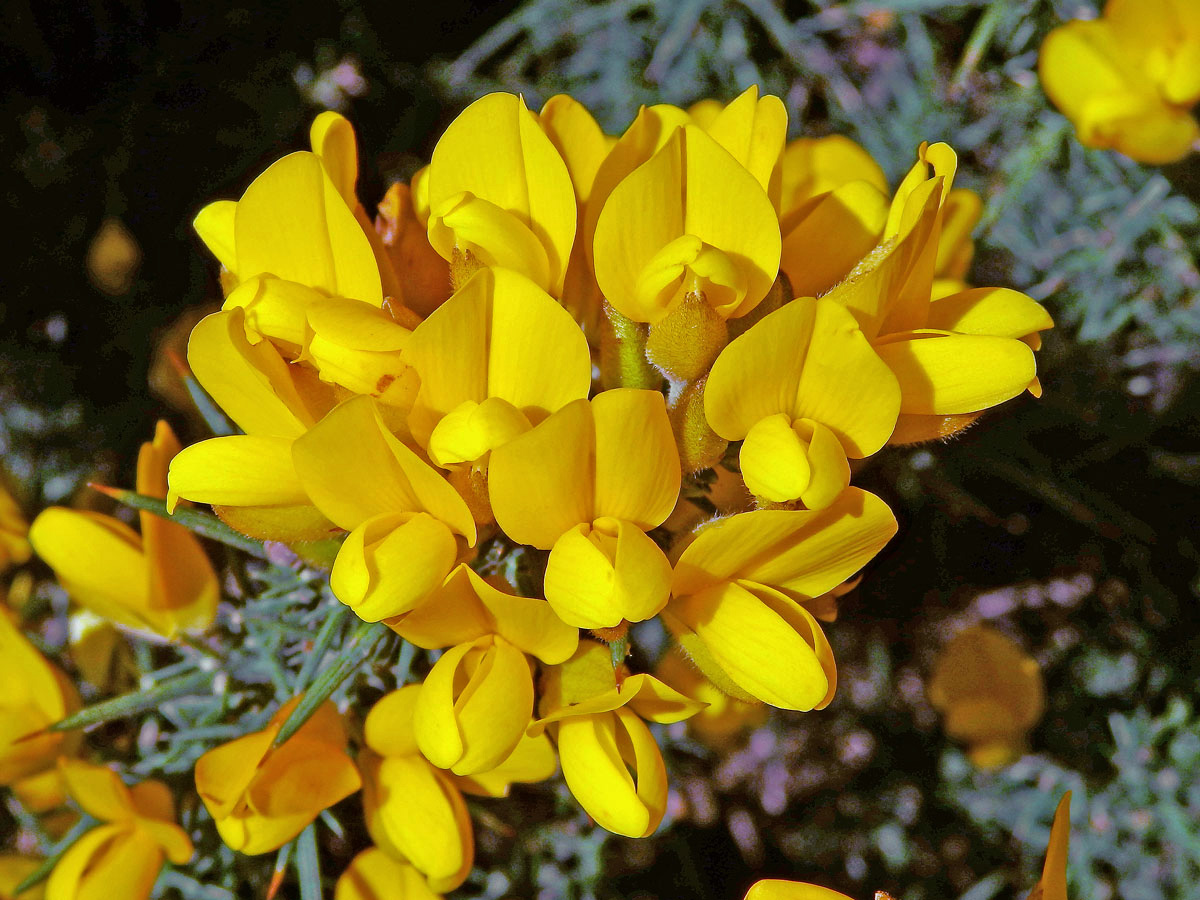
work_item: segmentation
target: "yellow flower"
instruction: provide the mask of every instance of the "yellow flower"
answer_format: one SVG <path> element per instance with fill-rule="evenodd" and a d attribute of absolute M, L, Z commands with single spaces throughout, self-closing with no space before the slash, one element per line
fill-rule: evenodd
<path fill-rule="evenodd" d="M 277 748 L 271 748 L 286 718 L 298 701 L 298 697 L 279 709 L 264 730 L 249 734 L 208 751 L 195 763 L 196 790 L 212 817 L 224 842 L 234 850 L 250 855 L 276 850 L 298 834 L 323 811 L 361 788 L 360 776 L 346 749 L 346 738 L 340 715 L 332 704 L 326 701 L 290 739 Z"/>
<path fill-rule="evenodd" d="M 423 683 L 414 709 L 414 725 L 418 747 L 431 762 L 458 775 L 473 775 L 495 769 L 513 754 L 534 712 L 534 685 L 526 653 L 549 665 L 562 663 L 577 649 L 578 630 L 562 622 L 544 600 L 514 596 L 490 585 L 466 565 L 460 565 L 437 591 L 421 605 L 391 626 L 408 641 L 427 649 L 452 648 L 440 656 Z"/>
<path fill-rule="evenodd" d="M 678 127 L 660 149 L 618 184 L 607 199 L 597 221 L 593 248 L 597 281 L 608 302 L 626 317 L 639 322 L 658 323 L 674 311 L 689 294 L 700 295 L 722 320 L 746 315 L 765 297 L 779 268 L 780 236 L 777 215 L 765 190 L 752 173 L 714 139 L 694 124 Z"/>
<path fill-rule="evenodd" d="M 95 897 L 118 897 L 137 900 L 148 897 L 166 858 L 178 866 L 188 862 L 193 854 L 193 846 L 186 832 L 176 824 L 173 800 L 165 784 L 151 779 L 128 788 L 110 768 L 72 760 L 62 760 L 60 767 L 68 792 L 82 810 L 104 823 L 87 832 L 69 848 L 56 864 L 46 886 L 46 900 L 83 900 Z"/>
<path fill-rule="evenodd" d="M 337 880 L 334 891 L 334 900 L 440 900 L 441 895 L 436 893 L 429 887 L 427 879 L 413 866 L 405 861 L 394 859 L 377 847 L 370 847 L 356 855 Z"/>
<path fill-rule="evenodd" d="M 0 573 L 12 566 L 24 564 L 30 558 L 31 550 L 27 536 L 28 526 L 19 506 L 0 480 Z"/>
<path fill-rule="evenodd" d="M 460 792 L 451 777 L 428 762 L 418 750 L 413 722 L 420 686 L 411 684 L 384 696 L 371 710 L 363 726 L 367 748 L 358 757 L 364 780 L 364 809 L 368 831 L 376 844 L 393 858 L 407 861 L 426 876 L 431 891 L 442 893 L 458 887 L 469 873 L 474 857 L 474 841 L 469 814 Z"/>
<path fill-rule="evenodd" d="M 723 690 L 744 700 L 758 700 L 784 709 L 807 710 L 824 707 L 831 701 L 836 684 L 836 670 L 831 649 L 816 619 L 804 605 L 831 590 L 863 567 L 893 536 L 897 526 L 891 511 L 877 496 L 850 487 L 831 506 L 819 511 L 761 510 L 735 515 L 703 526 L 675 563 L 671 598 L 662 619 L 704 674 Z"/>
<path fill-rule="evenodd" d="M 171 638 L 181 631 L 202 631 L 212 623 L 220 593 L 216 575 L 199 541 L 183 527 L 149 512 L 140 512 L 140 535 L 119 520 L 96 513 L 53 507 L 40 514 L 31 528 L 30 539 L 38 553 L 55 572 L 64 589 L 80 605 L 117 624 Z M 152 442 L 143 443 L 139 453 L 136 486 L 138 493 L 159 498 L 167 497 L 167 466 L 181 449 L 167 422 L 159 421 Z"/>
<path fill-rule="evenodd" d="M 782 158 L 782 197 L 780 221 L 782 240 L 780 268 L 788 278 L 795 296 L 820 296 L 845 277 L 880 240 L 887 217 L 887 183 L 885 175 L 867 152 L 846 137 L 836 135 L 820 138 L 800 138 L 788 144 Z"/>
<path fill-rule="evenodd" d="M 245 434 L 212 438 L 187 447 L 170 463 L 168 510 L 181 498 L 213 504 L 214 510 L 233 526 L 252 536 L 280 540 L 311 540 L 327 537 L 333 525 L 315 510 L 294 468 L 291 446 L 334 404 L 329 391 L 305 367 L 287 364 L 271 342 L 250 343 L 243 325 L 245 312 L 237 308 L 207 316 L 192 331 L 187 358 L 198 382 Z"/>
<path fill-rule="evenodd" d="M 685 695 L 705 704 L 704 708 L 688 720 L 688 730 L 699 740 L 717 750 L 727 749 L 744 733 L 762 724 L 767 719 L 767 708 L 761 703 L 750 703 L 731 696 L 714 685 L 676 647 L 665 653 L 657 668 L 657 675 Z"/>
<path fill-rule="evenodd" d="M 419 375 L 420 388 L 407 422 L 415 440 L 426 449 L 432 462 L 445 468 L 484 460 L 488 452 L 535 425 L 573 400 L 586 398 L 591 385 L 591 362 L 587 342 L 571 315 L 541 288 L 516 272 L 499 269 L 479 272 L 414 330 L 405 357 Z"/>
<path fill-rule="evenodd" d="M 486 267 L 511 269 L 525 275 L 556 298 L 561 295 L 575 234 L 577 212 L 575 195 L 567 165 L 522 98 L 506 93 L 492 93 L 474 102 L 449 126 L 434 149 L 427 176 L 430 213 L 428 223 L 429 242 L 447 260 L 470 258 Z"/>
<path fill-rule="evenodd" d="M 604 829 L 631 837 L 648 837 L 658 826 L 666 812 L 667 778 L 662 756 L 643 718 L 660 723 L 680 722 L 700 710 L 703 704 L 682 694 L 647 674 L 627 675 L 620 681 L 613 669 L 608 646 L 592 641 L 582 641 L 576 654 L 562 665 L 549 670 L 542 705 L 542 717 L 530 726 L 530 734 L 538 734 L 549 727 L 554 735 L 567 785 L 581 805 Z"/>
<path fill-rule="evenodd" d="M 891 442 L 906 443 L 949 435 L 969 424 L 983 411 L 1027 390 L 1040 395 L 1033 352 L 1037 333 L 1054 325 L 1043 307 L 1020 292 L 997 288 L 975 288 L 931 301 L 944 220 L 944 206 L 951 190 L 957 159 L 947 144 L 921 145 L 918 160 L 898 188 L 889 212 L 882 242 L 859 263 L 847 278 L 825 296 L 851 310 L 869 341 L 900 382 L 901 395 L 900 415 Z"/>
<path fill-rule="evenodd" d="M 23 892 L 19 896 L 15 892 L 16 887 L 37 869 L 41 863 L 39 859 L 5 853 L 0 855 L 0 900 L 43 900 L 45 893 L 45 885 L 38 885 Z"/>
<path fill-rule="evenodd" d="M 465 501 L 441 475 L 392 434 L 384 422 L 374 399 L 360 395 L 339 405 L 295 443 L 292 454 L 296 471 L 307 495 L 333 523 L 350 532 L 339 551 L 329 580 L 335 595 L 365 621 L 379 621 L 411 610 L 443 582 L 467 547 L 475 545 L 477 528 Z"/>
<path fill-rule="evenodd" d="M 743 900 L 853 900 L 846 895 L 834 890 L 811 884 L 773 879 L 758 881 L 751 887 Z M 881 900 L 878 893 L 875 900 Z"/>
<path fill-rule="evenodd" d="M 1075 125 L 1079 140 L 1086 146 L 1115 149 L 1136 160 L 1152 164 L 1172 163 L 1186 156 L 1200 138 L 1200 126 L 1190 112 L 1200 98 L 1200 10 L 1193 0 L 1108 0 L 1101 20 L 1072 21 L 1052 31 L 1044 40 L 1039 61 L 1040 78 L 1047 95 Z"/>
<path fill-rule="evenodd" d="M 974 255 L 974 244 L 970 235 L 978 223 L 982 212 L 982 200 L 978 194 L 966 188 L 954 188 L 946 197 L 943 209 L 943 222 L 936 260 L 932 301 L 969 289 L 965 279 Z"/>
<path fill-rule="evenodd" d="M 618 389 L 569 403 L 534 429 L 492 451 L 489 469 L 489 495 L 497 523 L 512 540 L 551 551 L 545 577 L 545 595 L 560 619 L 581 628 L 612 627 L 653 617 L 666 602 L 671 570 L 663 552 L 645 532 L 661 524 L 672 511 L 679 493 L 680 467 L 664 399 L 659 392 Z"/>
<path fill-rule="evenodd" d="M 807 508 L 818 509 L 834 501 L 850 481 L 848 458 L 862 458 L 879 451 L 893 432 L 902 397 L 895 376 L 875 353 L 851 313 L 833 301 L 799 298 L 770 313 L 721 351 L 703 389 L 706 418 L 715 432 L 727 440 L 744 440 L 740 454 L 741 470 L 748 489 L 757 496 L 776 503 L 800 499 Z"/>
<path fill-rule="evenodd" d="M 255 179 L 239 201 L 219 201 L 204 208 L 193 223 L 198 234 L 231 275 L 232 288 L 226 300 L 225 308 L 241 307 L 246 310 L 245 326 L 257 341 L 259 335 L 273 339 L 285 350 L 294 351 L 305 342 L 305 313 L 310 304 L 324 297 L 347 297 L 379 308 L 384 296 L 379 267 L 367 233 L 329 175 L 320 155 L 299 151 L 277 161 Z"/>
<path fill-rule="evenodd" d="M 980 767 L 992 767 L 1010 762 L 1022 753 L 1026 735 L 1042 716 L 1045 702 L 1043 679 L 1037 663 L 1009 638 L 989 626 L 976 625 L 959 633 L 945 646 L 936 663 L 929 684 L 931 704 L 945 715 L 945 728 L 949 735 L 968 744 L 969 757 Z"/>
<path fill-rule="evenodd" d="M 0 785 L 10 785 L 53 766 L 57 756 L 72 749 L 79 742 L 77 733 L 54 733 L 42 731 L 78 708 L 79 700 L 76 690 L 65 674 L 45 659 L 21 632 L 8 611 L 0 608 L 0 682 L 6 686 L 0 697 Z"/>

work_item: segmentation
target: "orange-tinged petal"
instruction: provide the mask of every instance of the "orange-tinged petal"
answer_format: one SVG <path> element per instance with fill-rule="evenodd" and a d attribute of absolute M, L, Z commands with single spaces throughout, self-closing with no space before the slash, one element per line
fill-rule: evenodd
<path fill-rule="evenodd" d="M 439 586 L 455 565 L 458 554 L 458 544 L 453 533 L 444 522 L 426 513 L 411 514 L 383 514 L 366 520 L 349 534 L 339 550 L 330 577 L 331 588 L 339 600 L 350 607 L 363 621 L 377 621 L 401 615 L 417 607 Z"/>
<path fill-rule="evenodd" d="M 248 734 L 209 750 L 197 760 L 194 775 L 197 793 L 215 820 L 219 821 L 230 816 L 243 798 L 245 792 L 250 786 L 277 732 L 269 729 Z"/>
<path fill-rule="evenodd" d="M 949 415 L 973 412 L 994 406 L 1022 393 L 1036 375 L 1036 364 L 1033 352 L 1028 345 L 1017 339 L 982 335 L 911 332 L 891 336 L 888 342 L 877 345 L 876 350 L 900 383 L 902 397 L 900 407 L 902 413 L 933 415 Z"/>
<path fill-rule="evenodd" d="M 372 397 L 355 397 L 338 406 L 294 444 L 293 455 L 297 473 L 316 506 L 340 527 L 353 530 L 372 517 L 409 512 L 427 512 L 460 533 L 473 545 L 476 535 L 474 520 L 461 497 L 438 472 L 424 462 L 388 430 Z"/>
<path fill-rule="evenodd" d="M 252 183 L 236 206 L 235 231 L 238 258 L 236 272 L 243 279 L 267 273 L 321 290 L 329 295 L 348 297 L 377 305 L 383 300 L 380 276 L 372 248 L 354 214 L 331 181 L 320 158 L 314 153 L 295 152 L 274 163 Z"/>
<path fill-rule="evenodd" d="M 557 296 L 561 289 L 576 229 L 575 195 L 566 164 L 520 96 L 494 92 L 474 102 L 449 126 L 434 149 L 428 175 L 429 205 L 435 217 L 446 200 L 465 191 L 515 216 L 534 235 L 544 251 L 547 262 L 546 280 L 541 286 Z"/>
<path fill-rule="evenodd" d="M 1071 792 L 1067 791 L 1060 800 L 1054 816 L 1041 879 L 1039 883 L 1040 893 L 1036 888 L 1028 900 L 1068 900 L 1066 876 L 1070 831 L 1070 810 Z"/>
<path fill-rule="evenodd" d="M 243 435 L 232 435 L 205 440 L 187 447 L 171 460 L 168 475 L 170 489 L 167 501 L 168 510 L 173 510 L 179 498 L 218 505 L 239 507 L 244 506 L 288 507 L 312 505 L 293 464 L 293 442 L 290 438 Z"/>

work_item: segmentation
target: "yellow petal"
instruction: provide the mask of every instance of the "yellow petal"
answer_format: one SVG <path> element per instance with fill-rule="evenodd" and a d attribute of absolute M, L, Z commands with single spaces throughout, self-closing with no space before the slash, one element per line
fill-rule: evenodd
<path fill-rule="evenodd" d="M 310 142 L 314 153 L 320 157 L 327 174 L 345 203 L 352 211 L 358 202 L 355 190 L 358 172 L 356 139 L 352 126 L 341 114 L 333 111 L 324 111 L 315 118 L 310 129 Z"/>
<path fill-rule="evenodd" d="M 851 457 L 861 458 L 879 450 L 892 432 L 901 401 L 896 379 L 873 350 L 850 313 L 832 301 L 799 298 L 768 315 L 728 345 L 715 362 L 704 390 L 705 414 L 710 425 L 721 436 L 731 440 L 744 438 L 757 421 L 778 413 L 786 413 L 791 419 L 810 419 L 831 429 Z"/>
<path fill-rule="evenodd" d="M 476 535 L 474 520 L 463 499 L 443 477 L 388 431 L 372 398 L 363 396 L 346 401 L 327 414 L 317 425 L 295 442 L 293 453 L 297 473 L 316 506 L 341 528 L 354 529 L 371 517 L 408 512 L 427 512 L 474 543 Z"/>
<path fill-rule="evenodd" d="M 131 821 L 135 814 L 132 795 L 117 773 L 105 766 L 88 764 L 80 760 L 62 759 L 58 765 L 67 791 L 83 811 L 102 821 L 114 822 Z"/>
<path fill-rule="evenodd" d="M 852 181 L 821 196 L 792 213 L 781 224 L 783 234 L 780 268 L 789 278 L 795 297 L 821 296 L 847 276 L 859 261 L 873 250 L 880 239 L 887 216 L 888 203 L 885 195 L 874 186 L 862 181 Z"/>
<path fill-rule="evenodd" d="M 357 791 L 361 785 L 360 775 L 343 747 L 305 738 L 304 734 L 297 734 L 267 756 L 247 794 L 247 802 L 254 811 L 264 817 L 278 819 L 297 817 L 311 821 L 323 810 Z M 303 821 L 293 834 L 303 829 Z"/>
<path fill-rule="evenodd" d="M 431 460 L 439 466 L 446 467 L 479 460 L 491 450 L 530 430 L 531 424 L 525 415 L 506 401 L 496 397 L 489 397 L 481 403 L 465 401 L 441 419 L 430 435 L 427 448 Z"/>
<path fill-rule="evenodd" d="M 131 900 L 148 900 L 163 861 L 163 854 L 154 842 L 131 825 L 105 825 L 92 829 L 72 845 L 55 866 L 46 887 L 46 900 L 103 900 L 117 896 Z"/>
<path fill-rule="evenodd" d="M 585 338 L 569 314 L 537 285 L 513 272 L 501 270 L 480 272 L 415 330 L 405 358 L 419 371 L 422 384 L 411 423 L 415 437 L 424 444 L 438 421 L 465 401 L 482 402 L 490 396 L 507 401 L 535 424 L 572 400 L 586 397 L 591 383 L 591 361 Z"/>
<path fill-rule="evenodd" d="M 783 709 L 812 710 L 827 701 L 832 686 L 821 660 L 807 638 L 811 638 L 811 628 L 798 629 L 796 620 L 806 614 L 784 616 L 739 584 L 722 583 L 701 592 L 674 598 L 664 613 L 667 623 L 677 623 L 696 634 L 711 654 L 713 660 L 743 690 L 766 703 Z M 803 609 L 795 604 L 789 613 Z"/>
<path fill-rule="evenodd" d="M 306 339 L 306 317 L 308 306 L 325 297 L 321 292 L 307 286 L 266 275 L 249 278 L 242 282 L 227 296 L 222 308 L 226 312 L 238 308 L 244 311 L 245 319 L 244 324 L 248 339 L 256 343 L 265 335 L 291 355 L 298 353 Z"/>
<path fill-rule="evenodd" d="M 674 569 L 673 594 L 677 597 L 696 592 L 725 580 L 752 582 L 780 589 L 799 600 L 817 597 L 842 583 L 866 564 L 896 533 L 896 521 L 887 505 L 876 496 L 853 487 L 847 489 L 830 507 L 817 511 L 760 510 L 720 519 L 703 528 L 681 555 Z"/>
<path fill-rule="evenodd" d="M 139 536 L 118 520 L 95 513 L 52 507 L 42 512 L 32 524 L 28 535 L 36 552 L 53 570 L 66 591 L 78 603 L 99 615 L 116 623 L 139 629 L 147 628 L 149 609 L 149 582 L 147 565 Z"/>
<path fill-rule="evenodd" d="M 450 769 L 457 775 L 470 775 L 493 769 L 511 755 L 524 733 L 533 711 L 534 693 L 532 680 L 524 654 L 502 639 L 484 638 L 472 644 L 459 645 L 441 656 L 426 678 L 414 712 L 414 725 L 422 754 L 440 768 Z"/>
<path fill-rule="evenodd" d="M 646 163 L 633 172 L 613 190 L 597 223 L 594 244 L 597 280 L 607 300 L 623 314 L 635 321 L 656 322 L 670 312 L 689 288 L 682 281 L 674 292 L 639 290 L 639 279 L 661 250 L 682 236 L 691 235 L 730 258 L 738 271 L 738 284 L 723 283 L 728 279 L 710 280 L 699 272 L 697 288 L 706 292 L 708 302 L 725 318 L 745 315 L 764 298 L 774 281 L 779 265 L 780 239 L 777 216 L 767 196 L 754 177 L 709 136 L 695 126 L 684 126 Z"/>
<path fill-rule="evenodd" d="M 466 191 L 448 197 L 432 208 L 428 224 L 428 238 L 431 245 L 440 255 L 449 260 L 469 257 L 482 266 L 493 269 L 505 268 L 519 273 L 545 289 L 551 288 L 551 264 L 545 247 L 519 214 L 505 209 L 486 199 Z"/>
<path fill-rule="evenodd" d="M 834 433 L 820 423 L 807 419 L 791 423 L 785 415 L 778 414 L 761 420 L 751 429 L 744 442 L 740 454 L 741 469 L 748 489 L 757 496 L 777 503 L 800 499 L 808 509 L 820 509 L 832 503 L 849 483 L 850 471 L 845 452 Z"/>
<path fill-rule="evenodd" d="M 549 550 L 563 533 L 581 523 L 593 521 L 594 492 L 592 455 L 595 440 L 591 409 L 586 400 L 578 400 L 568 404 L 532 430 L 493 451 L 489 464 L 488 484 L 490 501 L 498 524 L 513 541 Z"/>
<path fill-rule="evenodd" d="M 419 753 L 415 735 L 414 722 L 415 707 L 422 687 L 417 684 L 410 684 L 386 694 L 373 705 L 364 723 L 364 736 L 367 746 L 376 753 L 388 757 L 396 757 Z"/>
<path fill-rule="evenodd" d="M 612 832 L 632 837 L 646 837 L 656 829 L 665 812 L 667 795 L 666 771 L 658 748 L 645 724 L 631 711 L 622 709 L 613 713 L 567 720 L 559 723 L 557 739 L 564 777 L 568 786 L 582 807 L 603 827 Z M 637 779 L 629 773 L 631 766 Z"/>
<path fill-rule="evenodd" d="M 168 477 L 169 483 L 168 510 L 173 509 L 178 498 L 225 506 L 249 506 L 288 507 L 312 505 L 292 462 L 292 440 L 288 438 L 233 435 L 206 440 L 187 447 L 171 460 Z"/>
<path fill-rule="evenodd" d="M 678 497 L 680 478 L 679 459 L 663 396 L 657 391 L 616 389 L 599 393 L 590 404 L 595 429 L 594 502 L 595 517 L 605 516 L 632 522 L 644 530 L 659 526 L 670 513 Z"/>
<path fill-rule="evenodd" d="M 594 261 L 593 252 L 597 223 L 601 212 L 613 190 L 633 171 L 651 158 L 670 139 L 676 128 L 693 121 L 687 112 L 667 103 L 648 107 L 642 106 L 631 125 L 612 147 L 600 166 L 593 181 L 591 194 L 584 209 L 584 224 L 581 236 L 588 259 Z"/>
<path fill-rule="evenodd" d="M 546 599 L 559 618 L 570 625 L 589 628 L 614 627 L 624 621 L 643 621 L 654 616 L 666 604 L 671 580 L 670 565 L 661 549 L 634 524 L 621 520 L 598 519 L 593 526 L 580 525 L 564 533 L 551 550 L 545 576 Z"/>
<path fill-rule="evenodd" d="M 806 883 L 769 879 L 756 882 L 746 894 L 744 900 L 852 900 L 846 895 L 828 888 Z"/>
<path fill-rule="evenodd" d="M 406 613 L 419 605 L 438 587 L 454 566 L 458 555 L 458 546 L 453 534 L 444 522 L 426 513 L 411 515 L 385 514 L 367 519 L 349 534 L 339 550 L 330 577 L 330 584 L 335 596 L 365 621 L 379 621 Z"/>
<path fill-rule="evenodd" d="M 220 820 L 230 816 L 242 800 L 245 792 L 250 786 L 275 736 L 275 732 L 266 730 L 249 734 L 209 750 L 197 760 L 194 775 L 197 793 L 214 819 Z"/>
<path fill-rule="evenodd" d="M 371 246 L 352 211 L 326 173 L 320 158 L 313 153 L 297 152 L 278 160 L 252 183 L 236 206 L 235 229 L 238 258 L 236 272 L 243 279 L 266 273 L 318 289 L 332 296 L 345 296 L 379 306 L 383 300 L 380 275 Z"/>
<path fill-rule="evenodd" d="M 236 201 L 216 201 L 205 206 L 197 215 L 193 221 L 193 227 L 203 242 L 223 266 L 231 272 L 237 272 L 237 260 L 234 225 L 237 205 Z"/>
<path fill-rule="evenodd" d="M 449 126 L 434 149 L 429 170 L 429 205 L 436 212 L 448 198 L 466 191 L 513 215 L 535 235 L 545 253 L 548 266 L 546 281 L 541 286 L 556 296 L 561 290 L 576 227 L 575 195 L 566 164 L 520 96 L 494 92 L 474 102 Z"/>
<path fill-rule="evenodd" d="M 556 773 L 558 766 L 557 756 L 548 736 L 544 733 L 536 736 L 523 735 L 511 755 L 498 766 L 488 771 L 457 778 L 456 783 L 463 792 L 484 796 L 497 797 L 507 796 L 512 783 L 537 783 L 550 778 Z"/>
<path fill-rule="evenodd" d="M 1032 350 L 1022 341 L 1010 338 L 976 335 L 911 332 L 892 336 L 887 343 L 877 345 L 876 350 L 900 383 L 902 397 L 900 407 L 902 413 L 933 415 L 949 415 L 972 412 L 992 407 L 1022 393 L 1036 375 L 1036 364 Z"/>
<path fill-rule="evenodd" d="M 413 866 L 405 861 L 395 860 L 377 847 L 370 847 L 355 856 L 339 877 L 334 887 L 334 900 L 441 900 L 430 888 L 424 876 Z"/>
<path fill-rule="evenodd" d="M 779 211 L 782 187 L 781 174 L 781 159 L 785 144 L 788 123 L 786 108 L 778 97 L 767 95 L 760 98 L 758 86 L 752 86 L 722 110 L 704 130 L 712 137 L 752 174 L 770 198 L 775 209 Z"/>
<path fill-rule="evenodd" d="M 941 298 L 931 304 L 928 324 L 928 328 L 968 334 L 1015 338 L 1021 338 L 1053 327 L 1053 320 L 1043 306 L 1020 292 L 1003 288 L 975 288 Z"/>
<path fill-rule="evenodd" d="M 344 298 L 327 298 L 315 302 L 307 308 L 307 340 L 303 358 L 316 367 L 323 381 L 339 385 L 357 393 L 371 395 L 385 403 L 407 409 L 412 406 L 418 387 L 418 378 L 402 360 L 401 352 L 408 343 L 411 332 L 398 324 L 384 310 Z"/>
<path fill-rule="evenodd" d="M 286 364 L 275 348 L 268 341 L 252 344 L 245 338 L 244 311 L 238 308 L 209 315 L 196 325 L 189 340 L 188 361 L 199 382 L 223 410 L 247 433 L 265 436 L 298 437 L 313 421 Z"/>
<path fill-rule="evenodd" d="M 784 216 L 807 201 L 854 181 L 865 182 L 884 195 L 888 190 L 888 181 L 883 171 L 866 150 L 848 138 L 840 135 L 831 135 L 820 138 L 800 138 L 788 143 L 782 158 L 782 195 L 781 212 Z"/>
<path fill-rule="evenodd" d="M 558 94 L 547 100 L 539 115 L 539 122 L 566 164 L 575 192 L 577 203 L 581 206 L 587 202 L 597 173 L 610 149 L 610 141 L 586 107 L 566 94 Z"/>
<path fill-rule="evenodd" d="M 463 882 L 470 870 L 474 854 L 474 844 L 468 812 L 460 794 L 445 775 L 434 768 L 420 756 L 404 756 L 383 759 L 373 766 L 375 772 L 367 772 L 369 789 L 364 798 L 369 826 L 373 820 L 372 833 L 381 835 L 429 879 L 429 886 L 436 892 L 451 891 Z"/>

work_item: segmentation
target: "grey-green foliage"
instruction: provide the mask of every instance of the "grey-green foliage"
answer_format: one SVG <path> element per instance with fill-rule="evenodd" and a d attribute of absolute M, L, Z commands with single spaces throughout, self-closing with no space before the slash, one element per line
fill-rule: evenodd
<path fill-rule="evenodd" d="M 1021 846 L 1021 859 L 1038 860 L 1043 855 L 1055 806 L 1065 790 L 1072 790 L 1072 824 L 1070 846 L 1072 896 L 1101 900 L 1189 900 L 1200 882 L 1200 762 L 1200 719 L 1188 701 L 1175 697 L 1161 715 L 1153 716 L 1143 709 L 1129 715 L 1114 713 L 1107 718 L 1113 742 L 1110 753 L 1111 777 L 1097 785 L 1044 756 L 1030 756 L 993 774 L 975 770 L 958 751 L 947 752 L 942 765 L 944 797 L 962 807 L 976 823 L 999 834 L 1011 834 Z M 1038 873 L 1030 869 L 1026 883 L 1032 884 Z M 971 900 L 994 896 L 982 891 Z M 999 888 L 1000 879 L 984 879 Z"/>
<path fill-rule="evenodd" d="M 1143 342 L 1155 343 L 1166 361 L 1199 364 L 1192 340 L 1200 330 L 1200 310 L 1194 300 L 1200 280 L 1195 258 L 1200 242 L 1200 212 L 1194 202 L 1176 193 L 1162 171 L 1139 165 L 1110 152 L 1085 150 L 1075 139 L 1069 123 L 1051 107 L 1038 83 L 1036 64 L 1039 45 L 1049 29 L 1086 9 L 1084 4 L 1062 0 L 994 0 L 990 3 L 937 0 L 813 4 L 795 19 L 770 0 L 609 0 L 584 4 L 566 0 L 531 0 L 451 63 L 436 66 L 434 73 L 454 98 L 464 103 L 489 90 L 522 91 L 532 107 L 558 92 L 568 92 L 591 108 L 606 130 L 620 132 L 642 104 L 665 102 L 685 105 L 708 96 L 730 99 L 751 83 L 785 98 L 794 135 L 840 131 L 860 141 L 895 180 L 910 165 L 921 140 L 947 140 L 961 153 L 960 183 L 982 192 L 986 203 L 979 239 L 982 283 L 1007 283 L 1048 301 L 1057 319 L 1084 340 L 1104 340 L 1132 324 Z"/>

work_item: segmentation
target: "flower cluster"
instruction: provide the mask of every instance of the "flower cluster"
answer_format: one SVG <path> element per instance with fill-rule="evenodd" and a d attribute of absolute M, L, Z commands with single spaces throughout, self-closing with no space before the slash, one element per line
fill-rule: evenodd
<path fill-rule="evenodd" d="M 1101 19 L 1072 21 L 1052 31 L 1044 41 L 1038 66 L 1045 93 L 1074 124 L 1081 142 L 1090 147 L 1113 148 L 1138 161 L 1154 164 L 1171 163 L 1183 158 L 1200 143 L 1200 125 L 1190 111 L 1200 100 L 1200 5 L 1192 0 L 1108 0 Z"/>
<path fill-rule="evenodd" d="M 164 423 L 139 460 L 138 491 L 176 508 L 185 501 L 207 504 L 231 527 L 250 537 L 309 549 L 336 543 L 328 583 L 341 604 L 434 654 L 422 680 L 386 693 L 360 721 L 325 702 L 290 739 L 278 740 L 295 700 L 261 730 L 210 750 L 195 766 L 196 790 L 228 846 L 249 855 L 281 848 L 328 807 L 361 789 L 367 829 L 375 845 L 355 859 L 337 896 L 370 896 L 373 883 L 410 884 L 406 897 L 454 890 L 469 874 L 475 848 L 463 793 L 500 797 L 514 783 L 546 780 L 559 769 L 579 804 L 606 830 L 633 837 L 651 835 L 667 812 L 667 771 L 650 725 L 697 718 L 697 733 L 719 743 L 769 706 L 806 712 L 830 703 L 837 666 L 821 625 L 898 527 L 885 502 L 850 483 L 854 467 L 886 446 L 948 437 L 1022 391 L 1040 394 L 1033 351 L 1052 320 L 1039 304 L 1017 291 L 966 284 L 979 197 L 953 186 L 957 157 L 946 144 L 927 144 L 893 193 L 877 163 L 845 137 L 788 140 L 784 103 L 753 88 L 729 104 L 645 107 L 620 137 L 606 136 L 580 103 L 558 95 L 536 114 L 513 94 L 488 94 L 458 116 L 412 183 L 392 186 L 372 219 L 359 200 L 356 136 L 343 116 L 325 112 L 312 124 L 311 149 L 274 162 L 237 199 L 202 209 L 194 227 L 221 264 L 224 306 L 195 325 L 186 354 L 194 377 L 237 429 L 181 449 Z M 143 513 L 140 532 L 95 514 L 52 508 L 35 521 L 30 540 L 79 604 L 141 634 L 180 640 L 212 623 L 217 578 L 195 539 L 178 524 Z M 631 671 L 631 638 L 657 617 L 678 646 L 654 674 Z M 154 835 L 170 859 L 184 854 L 172 835 L 144 824 L 162 805 L 134 796 L 104 821 Z M 64 715 L 38 695 L 20 708 L 32 732 Z"/>

